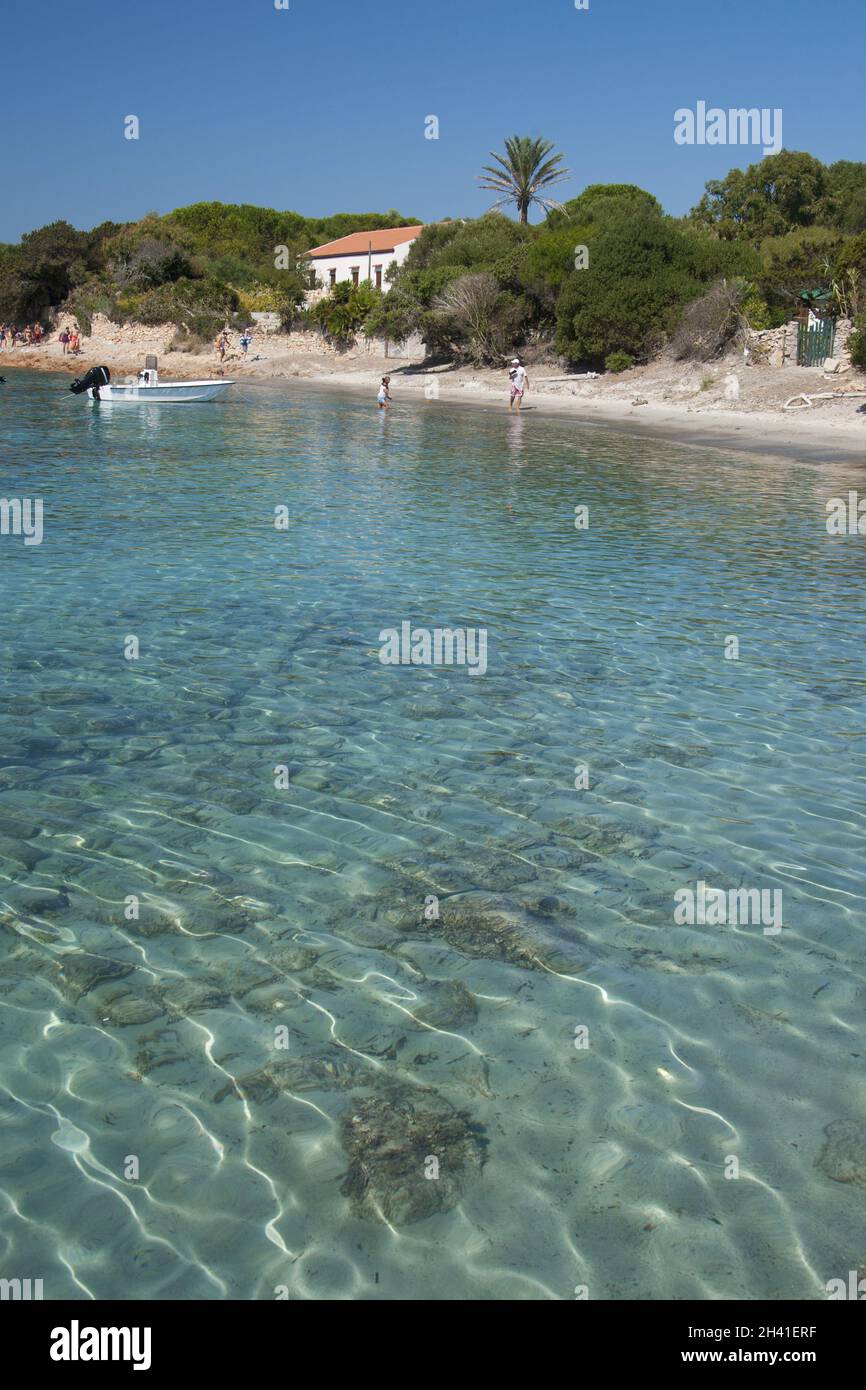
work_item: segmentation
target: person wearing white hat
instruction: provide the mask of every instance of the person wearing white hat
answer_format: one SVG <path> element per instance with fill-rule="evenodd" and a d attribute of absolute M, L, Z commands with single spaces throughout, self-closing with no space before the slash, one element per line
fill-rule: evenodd
<path fill-rule="evenodd" d="M 509 407 L 509 411 L 513 412 L 515 401 L 517 406 L 517 413 L 520 414 L 524 392 L 529 386 L 528 376 L 525 368 L 518 358 L 513 358 L 509 372 L 509 376 L 511 384 L 511 393 Z"/>

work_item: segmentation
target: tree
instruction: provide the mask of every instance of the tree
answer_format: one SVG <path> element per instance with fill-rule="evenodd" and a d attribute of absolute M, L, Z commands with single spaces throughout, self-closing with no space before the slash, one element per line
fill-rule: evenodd
<path fill-rule="evenodd" d="M 705 195 L 691 214 L 692 218 L 725 238 L 743 238 L 759 241 L 768 236 L 780 236 L 797 227 L 805 227 L 830 219 L 832 212 L 831 188 L 827 169 L 819 160 L 805 152 L 783 151 L 743 170 L 734 169 L 724 179 L 707 182 Z"/>
<path fill-rule="evenodd" d="M 9 248 L 4 258 L 2 281 L 0 285 L 0 314 L 19 323 L 37 318 L 50 306 L 62 302 L 75 284 L 82 281 L 87 273 L 88 237 L 64 221 L 58 221 L 42 228 L 24 235 L 19 246 Z"/>
<path fill-rule="evenodd" d="M 842 315 L 858 321 L 858 327 L 862 328 L 862 311 L 866 302 L 866 230 L 845 241 L 839 251 L 832 269 L 831 283 L 838 308 Z"/>
<path fill-rule="evenodd" d="M 537 204 L 546 211 L 560 206 L 556 201 L 545 196 L 542 191 L 569 177 L 569 171 L 560 167 L 564 156 L 558 153 L 549 158 L 554 147 L 552 142 L 527 137 L 513 136 L 505 142 L 506 156 L 490 152 L 497 165 L 485 166 L 480 178 L 481 186 L 501 194 L 493 208 L 500 208 L 510 203 L 516 203 L 520 223 L 527 224 L 530 206 Z"/>
<path fill-rule="evenodd" d="M 790 231 L 784 236 L 765 239 L 761 248 L 762 269 L 759 278 L 761 294 L 770 306 L 778 306 L 783 321 L 790 319 L 801 291 L 819 288 L 830 288 L 832 269 L 843 242 L 842 232 L 829 228 L 817 226 Z"/>
<path fill-rule="evenodd" d="M 834 223 L 847 232 L 856 234 L 866 229 L 866 163 L 842 160 L 828 166 L 828 176 L 831 194 L 835 208 Z"/>
<path fill-rule="evenodd" d="M 647 212 L 662 215 L 662 206 L 653 195 L 633 184 L 594 184 L 588 186 L 578 197 L 565 203 L 561 211 L 554 211 L 550 216 L 551 224 L 560 225 L 564 215 L 574 222 L 604 222 L 621 217 L 630 212 Z"/>

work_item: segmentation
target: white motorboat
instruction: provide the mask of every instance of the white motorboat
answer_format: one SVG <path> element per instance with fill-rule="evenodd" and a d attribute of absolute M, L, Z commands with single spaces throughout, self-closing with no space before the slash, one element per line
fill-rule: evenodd
<path fill-rule="evenodd" d="M 109 368 L 103 366 L 93 368 L 82 378 L 73 382 L 69 389 L 75 394 L 85 394 L 91 399 L 101 403 L 158 404 L 211 401 L 235 384 L 233 380 L 223 378 L 207 380 L 170 382 L 160 380 L 155 358 L 149 357 L 145 369 L 139 372 L 136 379 L 122 383 L 111 383 Z"/>

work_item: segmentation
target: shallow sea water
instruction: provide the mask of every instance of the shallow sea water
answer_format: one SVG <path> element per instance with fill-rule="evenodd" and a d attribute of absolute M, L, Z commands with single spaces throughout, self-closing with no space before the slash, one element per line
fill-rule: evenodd
<path fill-rule="evenodd" d="M 240 388 L 225 404 L 101 410 L 67 395 L 65 378 L 15 373 L 0 390 L 0 492 L 45 499 L 43 545 L 0 536 L 0 1277 L 43 1277 L 46 1298 L 441 1299 L 659 1299 L 822 1299 L 826 1281 L 866 1265 L 866 1083 L 863 839 L 866 781 L 863 538 L 826 535 L 825 500 L 866 484 L 863 469 L 685 447 L 526 413 L 400 403 L 384 418 L 366 401 L 297 386 Z M 379 632 L 403 623 L 487 629 L 488 672 L 381 665 Z M 783 890 L 784 931 L 768 937 L 759 924 L 676 926 L 674 893 L 697 884 Z M 740 660 L 724 659 L 728 636 L 739 637 Z M 579 505 L 591 509 L 587 532 L 573 526 Z"/>

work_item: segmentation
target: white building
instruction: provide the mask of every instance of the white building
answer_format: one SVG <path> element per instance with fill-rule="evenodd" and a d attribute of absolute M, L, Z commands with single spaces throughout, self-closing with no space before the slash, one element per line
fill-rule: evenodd
<path fill-rule="evenodd" d="M 357 284 L 369 279 L 374 287 L 387 291 L 390 287 L 385 275 L 392 264 L 400 265 L 406 260 L 411 246 L 423 229 L 423 225 L 354 233 L 306 252 L 315 274 L 317 286 L 326 292 L 339 282 L 350 280 Z"/>

